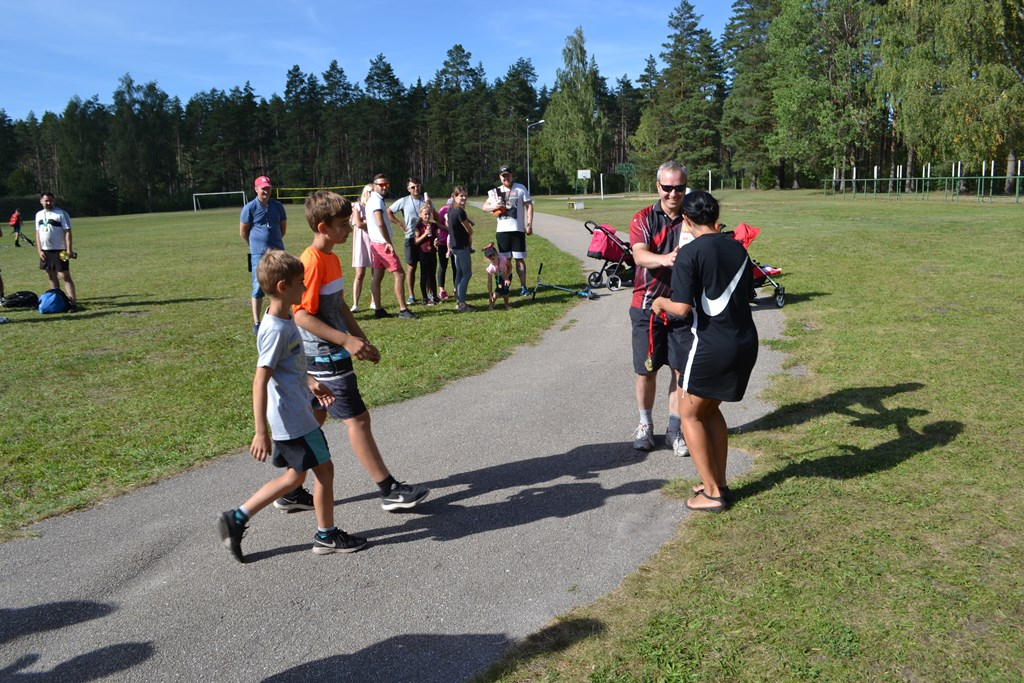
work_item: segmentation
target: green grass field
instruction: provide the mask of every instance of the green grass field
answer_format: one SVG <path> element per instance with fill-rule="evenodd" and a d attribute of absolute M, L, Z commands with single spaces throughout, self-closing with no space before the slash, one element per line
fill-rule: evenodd
<path fill-rule="evenodd" d="M 1024 205 L 826 198 L 816 192 L 721 192 L 724 223 L 748 222 L 764 229 L 750 253 L 784 269 L 786 337 L 771 344 L 789 354 L 790 372 L 778 377 L 765 396 L 779 408 L 730 441 L 756 455 L 754 471 L 731 484 L 740 502 L 725 515 L 696 517 L 614 594 L 566 616 L 528 640 L 479 680 L 488 681 L 1019 681 L 1024 679 L 1024 522 L 1021 406 L 1024 402 L 1018 327 L 1024 318 Z M 0 434 L 2 473 L 1 531 L 10 536 L 32 519 L 72 509 L 244 446 L 251 435 L 249 393 L 254 356 L 236 212 L 77 219 L 75 276 L 85 311 L 47 318 L 32 312 L 9 312 L 13 322 L 0 327 Z M 393 319 L 367 329 L 387 361 L 361 371 L 368 399 L 375 405 L 429 391 L 466 371 L 477 372 L 548 327 L 573 301 L 552 292 L 512 311 L 515 326 L 497 314 L 426 316 L 414 326 Z M 650 198 L 589 201 L 584 211 L 567 211 L 564 201 L 537 197 L 538 209 L 627 228 L 629 217 Z M 8 291 L 42 286 L 31 250 L 14 250 L 5 236 L 0 259 Z M 548 281 L 581 282 L 575 259 L 534 241 Z M 447 366 L 440 348 L 455 339 L 476 359 L 467 369 Z M 305 243 L 296 214 L 288 244 Z M 674 482 L 666 493 L 682 497 L 689 482 Z"/>
<path fill-rule="evenodd" d="M 784 268 L 786 338 L 772 344 L 788 353 L 792 372 L 778 378 L 766 395 L 779 408 L 730 441 L 756 455 L 755 471 L 732 484 L 739 503 L 723 516 L 697 516 L 679 529 L 678 537 L 610 596 L 562 618 L 527 641 L 480 681 L 1024 681 L 1024 503 L 1022 347 L 1019 328 L 1024 316 L 1024 205 L 903 199 L 897 201 L 825 198 L 815 192 L 722 192 L 723 221 L 730 225 L 743 221 L 764 229 L 749 251 L 757 259 Z M 615 200 L 565 214 L 624 227 L 636 205 Z M 539 211 L 565 211 L 565 202 L 539 201 Z M 683 497 L 690 482 L 676 482 L 669 492 Z"/>
<path fill-rule="evenodd" d="M 238 208 L 199 212 L 73 219 L 78 259 L 71 265 L 82 310 L 77 313 L 44 316 L 27 309 L 1 309 L 11 322 L 0 326 L 0 541 L 33 520 L 85 506 L 248 445 L 252 434 L 251 384 L 255 361 L 244 245 L 238 236 Z M 472 314 L 454 314 L 454 303 L 432 308 L 416 306 L 420 321 L 374 320 L 365 311 L 357 314 L 367 334 L 383 353 L 380 365 L 360 364 L 360 388 L 371 407 L 435 391 L 453 379 L 484 370 L 521 344 L 533 341 L 575 302 L 554 290 L 539 292 L 535 301 L 517 300 L 511 311 L 487 312 L 483 256 L 477 253 L 468 301 L 485 309 Z M 0 238 L 0 263 L 7 293 L 25 289 L 39 292 L 48 285 L 33 248 L 14 249 L 12 238 Z M 583 282 L 577 260 L 534 238 L 530 255 L 544 262 L 546 279 L 579 285 Z M 286 244 L 295 254 L 310 243 L 301 205 L 292 205 Z M 397 313 L 390 274 L 381 287 L 385 306 Z M 472 209 L 485 242 L 493 219 Z M 347 243 L 339 251 L 346 277 L 350 276 L 351 251 Z M 368 277 L 361 304 L 369 306 Z M 459 344 L 458 362 L 450 348 Z"/>

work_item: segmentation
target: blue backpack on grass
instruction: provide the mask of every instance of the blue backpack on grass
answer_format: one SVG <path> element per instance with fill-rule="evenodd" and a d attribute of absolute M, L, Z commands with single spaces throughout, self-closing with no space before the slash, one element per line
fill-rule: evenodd
<path fill-rule="evenodd" d="M 71 301 L 61 289 L 51 289 L 46 291 L 39 296 L 38 310 L 40 314 L 61 313 L 71 310 Z"/>

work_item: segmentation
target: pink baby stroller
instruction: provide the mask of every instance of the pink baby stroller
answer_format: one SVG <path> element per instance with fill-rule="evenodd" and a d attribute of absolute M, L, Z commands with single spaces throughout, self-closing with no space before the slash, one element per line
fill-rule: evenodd
<path fill-rule="evenodd" d="M 750 297 L 753 302 L 757 295 L 756 289 L 763 286 L 768 282 L 774 289 L 774 299 L 777 307 L 782 308 L 785 303 L 785 289 L 772 279 L 772 275 L 781 275 L 781 269 L 762 264 L 750 257 L 754 281 L 753 285 L 754 289 L 751 293 Z M 760 233 L 760 228 L 743 223 L 739 223 L 733 231 L 727 233 L 742 244 L 749 251 L 749 246 Z"/>
<path fill-rule="evenodd" d="M 587 251 L 588 256 L 603 262 L 602 266 L 588 275 L 588 285 L 592 288 L 600 287 L 607 281 L 608 290 L 616 291 L 633 278 L 634 264 L 629 244 L 618 237 L 615 229 L 609 225 L 598 225 L 589 220 L 584 223 L 587 230 L 593 235 Z"/>

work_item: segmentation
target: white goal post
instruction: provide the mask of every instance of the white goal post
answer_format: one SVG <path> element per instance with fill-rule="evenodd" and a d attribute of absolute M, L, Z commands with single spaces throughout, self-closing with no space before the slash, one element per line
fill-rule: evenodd
<path fill-rule="evenodd" d="M 202 209 L 200 200 L 199 198 L 204 196 L 221 195 L 232 195 L 237 194 L 241 195 L 241 201 L 240 206 L 245 206 L 247 200 L 245 191 L 238 191 L 215 192 L 195 193 L 193 195 L 193 205 L 194 211 L 198 211 Z"/>

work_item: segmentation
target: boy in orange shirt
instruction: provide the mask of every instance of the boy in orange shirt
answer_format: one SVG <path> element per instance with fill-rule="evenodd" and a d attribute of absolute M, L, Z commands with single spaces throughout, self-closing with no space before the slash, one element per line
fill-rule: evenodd
<path fill-rule="evenodd" d="M 367 360 L 376 364 L 380 359 L 379 350 L 368 341 L 344 299 L 344 283 L 340 261 L 333 249 L 346 241 L 350 233 L 351 202 L 335 193 L 321 190 L 308 195 L 305 204 L 306 219 L 314 235 L 312 244 L 299 256 L 304 266 L 305 291 L 300 304 L 294 307 L 294 317 L 300 331 L 307 360 L 307 372 L 334 395 L 335 400 L 328 408 L 314 404 L 314 414 L 322 425 L 328 414 L 344 421 L 348 430 L 351 447 L 357 458 L 381 490 L 383 510 L 391 511 L 416 507 L 430 491 L 421 485 L 410 485 L 396 480 L 385 465 L 372 433 L 370 415 L 360 395 L 352 359 Z M 274 503 L 280 509 L 307 509 L 300 506 L 289 506 L 288 502 L 301 497 L 301 488 Z"/>

